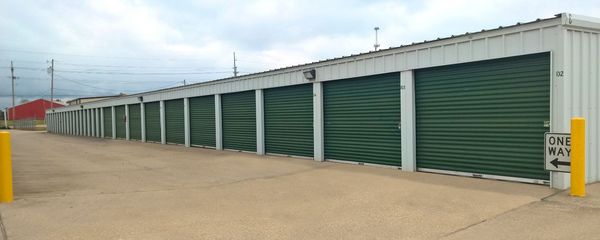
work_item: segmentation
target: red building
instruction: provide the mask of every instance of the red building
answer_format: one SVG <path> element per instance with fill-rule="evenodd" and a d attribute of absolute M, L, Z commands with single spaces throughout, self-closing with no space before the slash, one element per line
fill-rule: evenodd
<path fill-rule="evenodd" d="M 33 101 L 32 101 L 15 106 L 15 110 L 14 112 L 15 116 L 13 116 L 13 112 L 12 108 L 8 108 L 7 112 L 8 120 L 45 120 L 45 114 L 46 110 L 50 108 L 51 102 L 47 100 L 43 99 L 38 99 Z M 51 104 L 55 108 L 59 107 L 63 107 L 64 105 L 60 103 L 55 102 Z"/>

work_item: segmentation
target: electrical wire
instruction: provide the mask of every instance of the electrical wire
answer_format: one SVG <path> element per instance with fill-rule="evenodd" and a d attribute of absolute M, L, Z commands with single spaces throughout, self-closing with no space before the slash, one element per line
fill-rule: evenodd
<path fill-rule="evenodd" d="M 225 71 L 205 72 L 120 72 L 98 71 L 89 71 L 67 70 L 58 70 L 56 69 L 53 71 L 58 72 L 70 73 L 93 74 L 97 74 L 120 75 L 198 75 L 215 74 L 219 74 L 230 73 L 229 71 Z"/>

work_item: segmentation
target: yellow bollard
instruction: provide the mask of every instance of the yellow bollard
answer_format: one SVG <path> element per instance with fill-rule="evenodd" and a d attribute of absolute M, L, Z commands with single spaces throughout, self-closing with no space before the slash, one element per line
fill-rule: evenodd
<path fill-rule="evenodd" d="M 10 132 L 0 132 L 0 203 L 4 202 L 8 203 L 13 201 L 13 194 L 12 171 L 11 151 L 10 136 Z"/>
<path fill-rule="evenodd" d="M 585 122 L 585 118 L 572 118 L 571 123 L 571 190 L 570 195 L 578 197 L 585 197 L 586 194 L 585 189 Z"/>

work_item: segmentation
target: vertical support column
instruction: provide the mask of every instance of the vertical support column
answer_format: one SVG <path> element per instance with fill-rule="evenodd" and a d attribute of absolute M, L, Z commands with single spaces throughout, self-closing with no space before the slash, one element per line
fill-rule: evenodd
<path fill-rule="evenodd" d="M 105 131 L 104 127 L 105 129 L 104 118 L 104 109 L 102 108 L 98 109 L 100 110 L 100 119 L 101 125 L 100 123 L 101 131 L 101 138 L 105 138 L 106 137 L 105 135 Z"/>
<path fill-rule="evenodd" d="M 112 127 L 112 139 L 116 139 L 116 114 L 115 107 L 113 106 L 111 106 L 111 117 Z"/>
<path fill-rule="evenodd" d="M 90 121 L 90 129 L 91 129 L 90 133 L 90 137 L 95 137 L 95 126 L 97 123 L 95 121 L 94 109 L 89 109 Z"/>
<path fill-rule="evenodd" d="M 100 110 L 99 108 L 95 108 L 94 111 L 95 111 L 96 125 L 96 137 L 100 138 L 101 137 L 101 133 L 100 131 L 101 127 L 100 114 Z"/>
<path fill-rule="evenodd" d="M 84 117 L 83 110 L 78 110 L 79 121 L 80 125 L 79 130 L 79 134 L 80 136 L 84 136 L 84 131 L 85 127 L 84 122 Z"/>
<path fill-rule="evenodd" d="M 222 128 L 222 114 L 221 95 L 219 94 L 215 94 L 215 125 L 216 149 L 219 150 L 223 150 L 223 142 L 222 133 L 223 135 Z"/>
<path fill-rule="evenodd" d="M 65 128 L 65 132 L 67 135 L 71 135 L 72 134 L 71 129 L 72 124 L 71 123 L 70 115 L 70 111 L 68 111 L 64 112 L 64 114 L 66 127 Z"/>
<path fill-rule="evenodd" d="M 258 155 L 264 155 L 265 153 L 265 149 L 264 116 L 264 103 L 263 90 L 261 89 L 257 89 L 256 91 L 255 89 L 255 94 L 256 102 L 255 100 L 256 108 L 256 147 L 257 147 L 256 151 Z"/>
<path fill-rule="evenodd" d="M 144 103 L 140 103 L 140 109 L 141 127 L 141 140 L 142 142 L 146 142 L 146 134 L 145 117 L 145 107 Z"/>
<path fill-rule="evenodd" d="M 401 114 L 401 120 L 400 125 L 401 135 L 402 171 L 412 172 L 416 171 L 416 126 L 415 99 L 414 78 L 414 74 L 412 70 L 401 72 L 400 76 Z"/>
<path fill-rule="evenodd" d="M 190 124 L 189 105 L 189 97 L 188 99 L 187 97 L 183 99 L 184 103 L 184 127 L 185 145 L 186 147 L 190 147 L 191 146 L 190 137 Z"/>
<path fill-rule="evenodd" d="M 75 110 L 70 112 L 71 130 L 71 135 L 78 135 L 78 131 L 76 125 L 77 127 L 77 111 Z"/>
<path fill-rule="evenodd" d="M 129 112 L 129 108 L 127 104 L 125 106 L 125 126 L 126 136 L 126 140 L 130 140 L 130 129 Z"/>
<path fill-rule="evenodd" d="M 323 101 L 323 87 L 321 82 L 314 82 L 313 85 L 313 127 L 314 135 L 313 133 L 314 149 L 314 161 L 324 161 L 324 136 Z"/>
<path fill-rule="evenodd" d="M 571 108 L 572 102 L 570 95 L 572 84 L 569 80 L 572 76 L 571 70 L 571 64 L 567 64 L 570 60 L 572 44 L 566 27 L 559 28 L 561 32 L 557 39 L 557 46 L 562 46 L 550 52 L 551 64 L 550 81 L 551 85 L 550 96 L 550 127 L 549 132 L 569 132 L 570 126 L 570 119 L 573 113 Z M 550 187 L 558 189 L 567 189 L 570 185 L 570 174 L 561 172 L 550 172 Z M 563 71 L 563 77 L 557 77 L 554 73 L 557 71 Z M 563 14 L 563 22 L 568 22 L 567 16 Z"/>
<path fill-rule="evenodd" d="M 82 136 L 87 136 L 87 125 L 88 127 L 87 120 L 86 111 L 87 110 L 83 109 L 81 111 L 81 118 L 83 123 L 82 126 Z"/>
<path fill-rule="evenodd" d="M 161 144 L 166 144 L 166 134 L 165 115 L 165 107 L 164 100 L 161 100 L 160 103 L 160 121 L 161 139 Z"/>
<path fill-rule="evenodd" d="M 78 110 L 78 120 L 79 124 L 78 133 L 79 136 L 83 136 L 84 134 L 84 127 L 83 114 L 83 110 Z"/>

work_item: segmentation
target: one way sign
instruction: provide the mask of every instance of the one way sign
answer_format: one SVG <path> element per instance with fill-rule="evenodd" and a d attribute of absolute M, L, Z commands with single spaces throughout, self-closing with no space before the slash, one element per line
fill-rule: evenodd
<path fill-rule="evenodd" d="M 566 133 L 545 133 L 545 169 L 549 171 L 566 172 L 570 172 L 571 156 L 571 138 L 570 134 Z"/>

